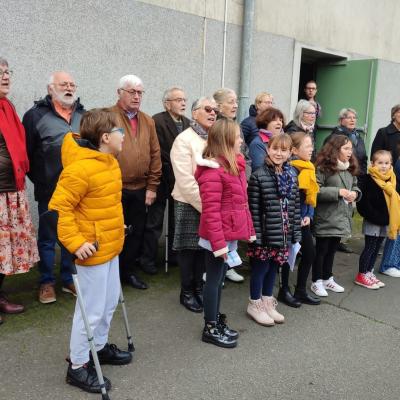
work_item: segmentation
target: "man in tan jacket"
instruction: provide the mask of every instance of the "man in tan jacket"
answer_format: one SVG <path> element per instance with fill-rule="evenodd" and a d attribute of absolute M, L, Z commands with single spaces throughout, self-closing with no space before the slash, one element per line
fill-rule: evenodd
<path fill-rule="evenodd" d="M 148 207 L 154 203 L 161 175 L 161 164 L 160 149 L 153 119 L 148 115 L 139 110 L 144 92 L 143 84 L 140 78 L 134 75 L 126 75 L 120 79 L 117 91 L 118 97 L 117 104 L 110 109 L 116 114 L 118 121 L 118 126 L 125 129 L 125 137 L 121 152 L 118 159 L 122 174 L 123 187 L 122 198 L 125 225 L 133 227 L 133 233 L 125 238 L 124 246 L 120 258 L 120 273 L 121 281 L 129 284 L 133 287 L 139 289 L 147 289 L 147 284 L 140 280 L 135 273 L 136 261 L 139 257 L 142 245 Z"/>

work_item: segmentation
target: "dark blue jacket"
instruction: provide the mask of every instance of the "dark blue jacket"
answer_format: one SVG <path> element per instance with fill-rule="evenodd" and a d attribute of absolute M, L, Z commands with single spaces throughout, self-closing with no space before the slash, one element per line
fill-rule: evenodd
<path fill-rule="evenodd" d="M 249 117 L 245 118 L 241 123 L 242 132 L 246 143 L 249 146 L 252 141 L 257 137 L 258 137 L 258 132 L 259 130 L 256 124 L 256 118 L 257 112 L 256 108 L 254 104 L 252 104 L 249 108 Z"/>

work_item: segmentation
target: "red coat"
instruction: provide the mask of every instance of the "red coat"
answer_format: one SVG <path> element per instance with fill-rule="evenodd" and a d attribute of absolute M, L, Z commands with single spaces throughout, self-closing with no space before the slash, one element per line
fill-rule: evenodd
<path fill-rule="evenodd" d="M 247 183 L 245 173 L 245 161 L 242 156 L 238 156 L 237 160 L 240 172 L 239 176 L 230 175 L 225 169 L 214 162 L 207 160 L 202 160 L 196 170 L 195 177 L 199 186 L 202 205 L 202 211 L 200 219 L 199 234 L 200 237 L 207 240 L 211 243 L 211 247 L 216 257 L 228 252 L 227 241 L 240 240 L 244 240 L 251 241 L 255 239 L 255 233 L 248 205 L 247 190 Z"/>

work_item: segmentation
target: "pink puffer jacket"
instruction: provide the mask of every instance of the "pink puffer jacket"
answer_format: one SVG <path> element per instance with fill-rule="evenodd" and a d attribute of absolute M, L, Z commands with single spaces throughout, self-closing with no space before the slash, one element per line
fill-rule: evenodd
<path fill-rule="evenodd" d="M 202 207 L 202 211 L 200 220 L 199 233 L 200 237 L 209 241 L 214 254 L 217 257 L 228 252 L 227 241 L 240 240 L 252 241 L 255 240 L 255 233 L 248 205 L 247 190 L 247 183 L 245 173 L 245 159 L 239 154 L 237 161 L 240 171 L 240 176 L 235 176 L 230 174 L 224 170 L 224 168 L 212 160 L 199 159 L 195 177 L 199 185 Z"/>

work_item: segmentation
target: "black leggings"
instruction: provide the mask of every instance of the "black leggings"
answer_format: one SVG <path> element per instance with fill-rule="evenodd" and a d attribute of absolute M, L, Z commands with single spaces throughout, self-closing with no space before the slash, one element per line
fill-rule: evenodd
<path fill-rule="evenodd" d="M 205 250 L 201 249 L 199 250 L 181 250 L 177 252 L 178 264 L 180 268 L 181 278 L 181 286 L 183 290 L 187 291 L 191 291 L 196 288 L 202 288 L 202 276 L 204 272 L 205 254 L 210 252 Z"/>
<path fill-rule="evenodd" d="M 0 289 L 1 289 L 5 276 L 5 274 L 0 273 Z"/>
<path fill-rule="evenodd" d="M 265 260 L 265 261 L 254 258 L 250 258 L 251 271 L 250 284 L 250 298 L 253 300 L 257 300 L 261 298 L 261 295 L 266 296 L 272 296 L 278 264 L 270 260 Z"/>
<path fill-rule="evenodd" d="M 365 235 L 365 245 L 359 259 L 359 272 L 364 274 L 373 270 L 376 259 L 381 245 L 385 237 L 375 236 L 371 236 Z"/>
<path fill-rule="evenodd" d="M 222 257 L 215 257 L 211 251 L 206 251 L 205 257 L 206 273 L 206 281 L 203 290 L 204 318 L 206 322 L 216 322 L 220 306 L 222 286 L 228 266 L 224 261 Z"/>
<path fill-rule="evenodd" d="M 316 237 L 316 255 L 312 270 L 312 281 L 315 282 L 320 279 L 327 280 L 332 276 L 333 263 L 335 254 L 339 243 L 340 243 L 341 237 Z"/>

